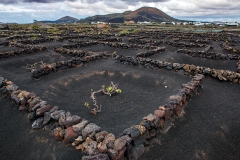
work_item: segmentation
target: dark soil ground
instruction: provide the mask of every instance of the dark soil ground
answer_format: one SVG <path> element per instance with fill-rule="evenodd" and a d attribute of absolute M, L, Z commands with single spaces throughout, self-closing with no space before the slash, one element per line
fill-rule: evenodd
<path fill-rule="evenodd" d="M 53 51 L 54 46 L 66 43 L 52 42 L 46 46 L 49 46 L 47 51 L 9 58 L 0 60 L 0 75 L 12 81 L 20 87 L 20 89 L 34 92 L 49 104 L 59 106 L 59 108 L 79 116 L 99 125 L 102 129 L 115 134 L 117 136 L 125 129 L 133 125 L 139 124 L 143 117 L 151 113 L 161 105 L 165 104 L 169 96 L 176 94 L 183 84 L 191 80 L 191 77 L 183 75 L 182 73 L 173 71 L 147 69 L 140 66 L 129 66 L 116 63 L 110 58 L 96 61 L 88 63 L 79 68 L 74 68 L 61 71 L 47 75 L 39 79 L 33 79 L 28 70 L 21 68 L 27 64 L 31 64 L 41 61 L 48 63 L 57 62 L 63 60 L 71 59 L 71 57 L 65 57 Z M 189 103 L 186 109 L 183 117 L 179 117 L 174 120 L 174 125 L 167 133 L 159 135 L 146 150 L 140 159 L 145 160 L 176 160 L 183 159 L 190 160 L 195 159 L 218 160 L 225 159 L 238 160 L 240 156 L 240 122 L 239 118 L 240 114 L 239 100 L 240 90 L 239 85 L 231 82 L 221 82 L 206 76 L 203 83 L 203 87 L 199 95 L 195 95 Z M 26 113 L 18 111 L 18 107 L 8 98 L 0 97 L 0 160 L 24 160 L 28 159 L 55 160 L 72 160 L 81 159 L 83 153 L 73 148 L 55 140 L 53 136 L 50 132 L 42 130 L 32 130 L 31 127 L 32 122 L 28 122 Z M 174 53 L 177 49 L 168 45 L 166 51 L 155 55 L 149 58 L 172 62 L 185 63 L 220 69 L 225 69 L 236 71 L 236 61 L 231 61 L 211 60 L 191 57 L 180 53 Z M 84 106 L 85 101 L 92 104 L 90 97 L 90 89 L 96 90 L 101 89 L 102 85 L 108 86 L 111 81 L 118 84 L 122 90 L 122 94 L 117 94 L 112 97 L 100 94 L 97 95 L 97 102 L 102 105 L 102 111 L 97 115 L 90 114 L 88 108 Z M 97 45 L 89 47 L 76 49 L 92 51 L 107 51 L 112 54 L 115 51 L 120 54 L 133 56 L 145 50 L 128 50 Z M 8 50 L 6 46 L 3 50 Z M 45 43 L 39 45 L 45 45 Z"/>

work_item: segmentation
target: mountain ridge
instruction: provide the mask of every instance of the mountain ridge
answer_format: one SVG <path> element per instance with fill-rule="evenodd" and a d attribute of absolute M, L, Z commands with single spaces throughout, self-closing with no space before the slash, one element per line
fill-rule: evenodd
<path fill-rule="evenodd" d="M 63 17 L 58 19 L 54 21 L 47 21 L 49 20 L 43 21 L 38 21 L 36 22 L 49 23 L 73 23 L 79 21 L 79 19 L 69 16 L 65 16 Z"/>
<path fill-rule="evenodd" d="M 163 22 L 174 21 L 180 21 L 168 15 L 162 11 L 154 7 L 142 7 L 134 11 L 126 11 L 122 13 L 116 13 L 104 15 L 97 15 L 85 18 L 77 22 L 82 23 L 88 23 L 100 21 L 104 22 L 113 23 L 123 23 L 126 21 L 132 21 L 136 22 L 141 21 Z"/>
<path fill-rule="evenodd" d="M 81 23 L 102 22 L 111 23 L 123 23 L 127 21 L 134 21 L 135 23 L 140 21 L 141 22 L 145 21 L 152 22 L 166 22 L 177 21 L 181 21 L 170 16 L 164 12 L 154 7 L 142 7 L 134 11 L 125 11 L 121 13 L 114 13 L 103 15 L 98 15 L 90 16 L 86 18 L 80 20 L 76 18 L 69 16 L 65 16 L 55 21 L 40 21 L 38 22 L 49 23 L 76 23 L 74 22 Z"/>

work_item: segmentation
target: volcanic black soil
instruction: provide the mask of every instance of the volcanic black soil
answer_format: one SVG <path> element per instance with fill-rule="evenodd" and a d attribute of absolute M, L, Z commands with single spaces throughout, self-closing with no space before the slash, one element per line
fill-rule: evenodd
<path fill-rule="evenodd" d="M 54 47 L 64 44 L 66 42 L 58 43 L 51 42 L 51 44 L 47 44 L 48 50 L 27 55 L 18 56 L 0 60 L 0 75 L 12 81 L 19 86 L 20 89 L 34 92 L 44 100 L 50 104 L 66 111 L 70 111 L 72 115 L 78 115 L 98 125 L 104 130 L 113 133 L 117 136 L 125 129 L 133 125 L 139 124 L 144 116 L 154 112 L 159 106 L 165 104 L 169 96 L 176 94 L 183 84 L 191 80 L 191 76 L 185 76 L 182 72 L 169 71 L 162 69 L 157 70 L 145 68 L 140 66 L 124 65 L 116 62 L 110 58 L 87 63 L 81 67 L 73 68 L 53 73 L 37 79 L 32 78 L 29 70 L 23 68 L 27 64 L 31 64 L 42 61 L 46 63 L 56 62 L 71 59 L 71 57 L 61 55 L 53 51 Z M 158 135 L 153 141 L 151 145 L 147 147 L 140 159 L 145 160 L 155 160 L 204 159 L 208 160 L 221 159 L 225 159 L 238 160 L 240 156 L 240 122 L 239 118 L 240 114 L 239 100 L 240 92 L 239 84 L 228 82 L 223 82 L 207 77 L 203 80 L 203 87 L 199 94 L 194 96 L 185 109 L 185 114 L 181 117 L 174 119 L 174 125 L 167 133 Z M 31 123 L 27 118 L 27 113 L 18 111 L 18 107 L 9 100 L 11 99 L 0 96 L 0 159 L 5 160 L 25 160 L 29 159 L 54 160 L 72 160 L 81 159 L 83 153 L 54 139 L 53 135 L 49 131 L 41 130 L 31 130 Z M 171 62 L 186 63 L 220 69 L 236 70 L 236 61 L 211 60 L 207 59 L 192 57 L 180 53 L 176 53 L 177 48 L 168 45 L 166 51 L 155 55 L 150 58 L 164 60 Z M 90 110 L 84 105 L 85 101 L 92 105 L 92 100 L 90 96 L 91 89 L 96 90 L 101 89 L 102 85 L 108 86 L 111 81 L 118 83 L 122 93 L 116 94 L 111 97 L 100 93 L 96 95 L 98 104 L 102 106 L 102 110 L 99 114 L 95 115 L 90 114 Z M 108 47 L 100 45 L 76 49 L 91 51 L 107 51 L 112 54 L 115 51 L 120 54 L 133 56 L 145 50 L 131 50 Z M 14 50 L 15 48 L 1 47 L 2 51 Z M 214 43 L 217 50 L 219 43 Z"/>

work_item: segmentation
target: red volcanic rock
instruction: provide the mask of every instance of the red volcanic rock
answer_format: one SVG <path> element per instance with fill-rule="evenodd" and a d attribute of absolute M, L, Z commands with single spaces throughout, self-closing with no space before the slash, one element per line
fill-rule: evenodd
<path fill-rule="evenodd" d="M 54 137 L 58 140 L 63 140 L 64 136 L 64 129 L 63 129 L 60 127 L 56 128 L 54 130 Z"/>
<path fill-rule="evenodd" d="M 155 110 L 154 113 L 154 115 L 158 117 L 158 118 L 162 118 L 165 117 L 165 111 L 163 110 Z"/>
<path fill-rule="evenodd" d="M 64 142 L 65 144 L 70 143 L 71 143 L 78 137 L 78 133 L 75 132 L 72 127 L 68 127 L 65 131 L 65 135 Z"/>
<path fill-rule="evenodd" d="M 118 152 L 118 155 L 113 159 L 116 160 L 124 160 L 124 154 L 126 150 L 126 147 L 123 148 L 123 149 Z"/>
<path fill-rule="evenodd" d="M 101 142 L 100 142 L 97 147 L 99 152 L 102 153 L 106 153 L 107 152 L 107 148 L 106 144 L 105 144 Z"/>

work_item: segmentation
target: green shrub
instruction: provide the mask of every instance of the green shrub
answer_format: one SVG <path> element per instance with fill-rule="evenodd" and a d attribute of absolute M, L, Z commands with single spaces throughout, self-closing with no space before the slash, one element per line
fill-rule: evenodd
<path fill-rule="evenodd" d="M 59 29 L 55 27 L 53 28 L 51 28 L 47 30 L 47 33 L 56 34 L 60 33 L 59 32 Z"/>
<path fill-rule="evenodd" d="M 40 26 L 36 24 L 32 26 L 32 29 L 35 30 L 39 30 L 40 28 Z"/>
<path fill-rule="evenodd" d="M 128 35 L 130 33 L 129 30 L 123 30 L 118 33 L 120 35 Z"/>

